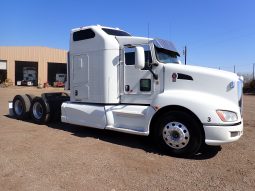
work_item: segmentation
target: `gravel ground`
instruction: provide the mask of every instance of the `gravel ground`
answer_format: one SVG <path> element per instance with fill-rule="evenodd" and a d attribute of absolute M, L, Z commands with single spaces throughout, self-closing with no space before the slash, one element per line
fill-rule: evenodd
<path fill-rule="evenodd" d="M 12 100 L 15 94 L 33 93 L 38 95 L 44 91 L 58 91 L 62 89 L 45 89 L 41 90 L 29 87 L 13 87 L 9 88 L 0 88 L 0 190 L 110 190 L 192 190 L 255 190 L 255 96 L 244 96 L 244 134 L 240 141 L 207 150 L 203 154 L 187 159 L 176 158 L 164 155 L 157 150 L 149 138 L 94 129 L 72 125 L 58 123 L 46 125 L 36 125 L 29 121 L 19 121 L 8 116 L 8 100 Z"/>

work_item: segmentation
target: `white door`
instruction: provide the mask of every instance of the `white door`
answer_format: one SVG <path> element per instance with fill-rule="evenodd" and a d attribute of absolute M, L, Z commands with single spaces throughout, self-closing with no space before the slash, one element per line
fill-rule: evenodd
<path fill-rule="evenodd" d="M 82 55 L 74 55 L 73 58 L 73 78 L 74 92 L 73 90 L 74 97 L 76 101 L 86 101 L 89 97 L 89 62 L 88 55 L 84 54 Z"/>
<path fill-rule="evenodd" d="M 125 47 L 124 50 L 124 64 L 123 68 L 124 72 L 123 71 L 124 75 L 123 84 L 124 82 L 123 89 L 122 102 L 125 103 L 144 103 L 148 102 L 148 99 L 150 99 L 154 89 L 153 86 L 154 85 L 153 81 L 153 77 L 151 73 L 147 68 L 148 68 L 148 63 L 152 63 L 151 53 L 149 45 L 143 45 L 143 47 L 145 51 L 145 61 L 146 65 L 144 69 L 139 69 L 135 68 L 135 49 L 132 47 Z"/>

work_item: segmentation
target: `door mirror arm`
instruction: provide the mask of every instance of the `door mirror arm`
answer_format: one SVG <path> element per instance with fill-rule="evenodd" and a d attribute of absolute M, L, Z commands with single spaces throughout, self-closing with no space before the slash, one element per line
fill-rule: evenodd
<path fill-rule="evenodd" d="M 157 80 L 158 80 L 158 74 L 155 74 L 152 69 L 152 67 L 148 67 L 148 69 L 151 73 L 152 74 L 154 79 Z"/>

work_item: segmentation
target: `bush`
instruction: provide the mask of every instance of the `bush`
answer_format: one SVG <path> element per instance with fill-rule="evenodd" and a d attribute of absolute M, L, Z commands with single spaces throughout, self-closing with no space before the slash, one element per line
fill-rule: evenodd
<path fill-rule="evenodd" d="M 251 80 L 249 81 L 245 83 L 244 82 L 243 92 L 246 93 L 255 93 L 255 80 Z"/>

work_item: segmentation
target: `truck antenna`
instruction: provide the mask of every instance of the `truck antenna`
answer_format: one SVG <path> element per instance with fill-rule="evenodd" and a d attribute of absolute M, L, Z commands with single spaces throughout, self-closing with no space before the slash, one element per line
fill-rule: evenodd
<path fill-rule="evenodd" d="M 150 31 L 150 23 L 148 21 L 147 28 L 148 38 L 148 42 L 149 44 Z"/>
<path fill-rule="evenodd" d="M 187 63 L 187 46 L 185 44 L 184 50 L 185 62 L 185 66 Z"/>

